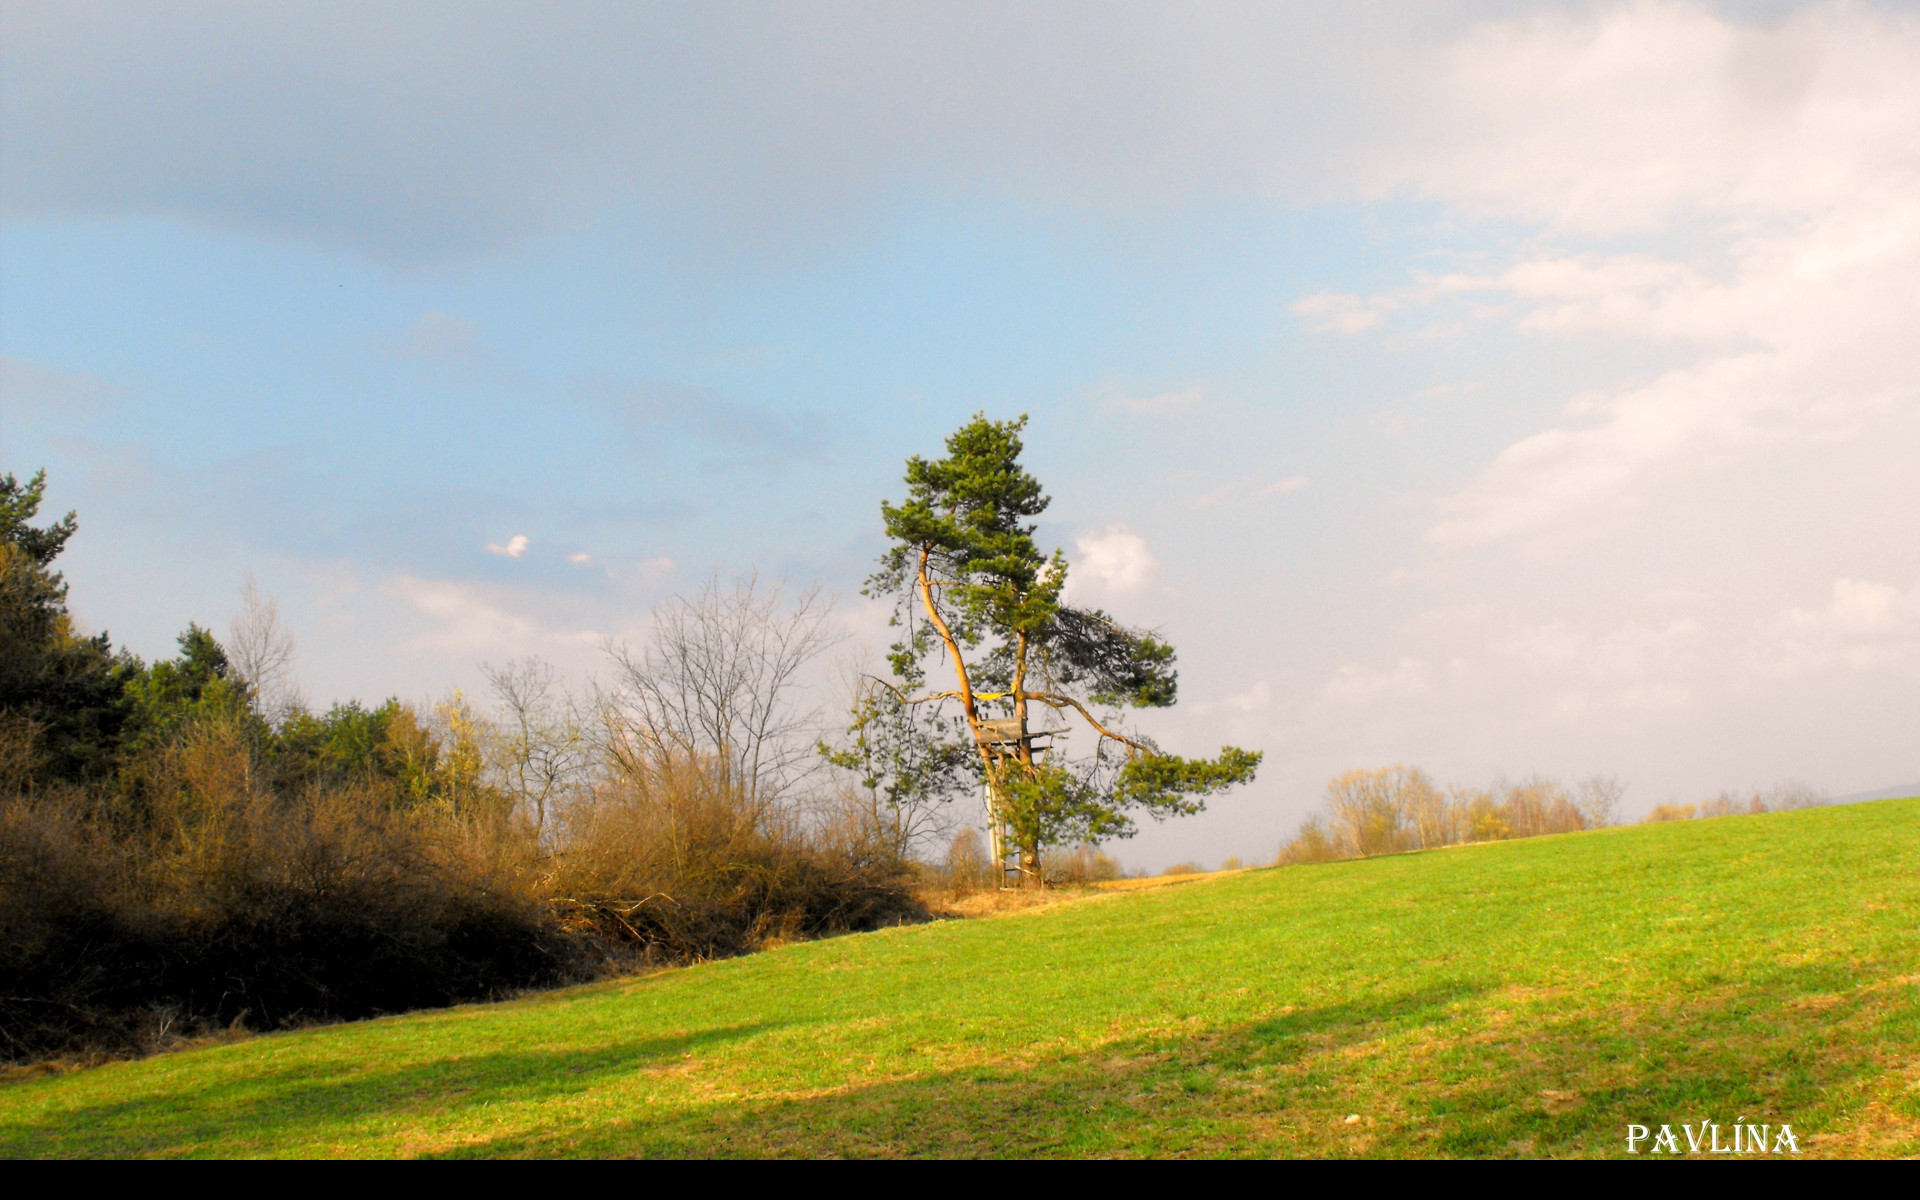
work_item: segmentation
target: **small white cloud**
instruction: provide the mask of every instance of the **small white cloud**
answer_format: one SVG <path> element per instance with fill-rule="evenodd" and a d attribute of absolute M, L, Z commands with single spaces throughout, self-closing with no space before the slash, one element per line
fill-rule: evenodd
<path fill-rule="evenodd" d="M 1827 605 L 1817 610 L 1788 609 L 1764 630 L 1761 670 L 1770 675 L 1790 676 L 1837 667 L 1867 669 L 1893 664 L 1920 652 L 1920 585 L 1903 592 L 1896 587 L 1843 577 L 1834 581 Z"/>
<path fill-rule="evenodd" d="M 1270 684 L 1260 680 L 1244 691 L 1228 695 L 1220 700 L 1195 704 L 1192 710 L 1198 717 L 1224 713 L 1231 714 L 1251 714 L 1271 708 L 1273 698 Z"/>
<path fill-rule="evenodd" d="M 1648 593 L 1646 598 L 1650 603 L 1661 606 L 1678 607 L 1693 607 L 1705 603 L 1708 598 L 1706 594 L 1697 590 L 1681 588 L 1661 588 Z"/>
<path fill-rule="evenodd" d="M 1662 677 L 1681 667 L 1683 658 L 1699 641 L 1704 627 L 1692 618 L 1678 618 L 1656 628 L 1632 622 L 1596 636 L 1575 629 L 1562 619 L 1524 628 L 1495 644 L 1494 649 L 1518 659 L 1535 672 L 1575 677 L 1596 683 L 1614 683 L 1645 691 L 1668 687 Z"/>
<path fill-rule="evenodd" d="M 1311 321 L 1315 332 L 1359 333 L 1377 324 L 1384 313 L 1398 307 L 1397 301 L 1387 296 L 1363 297 L 1348 293 L 1323 292 L 1308 296 L 1293 305 L 1290 311 Z"/>
<path fill-rule="evenodd" d="M 657 583 L 673 575 L 677 568 L 675 561 L 667 556 L 633 563 L 615 566 L 608 569 L 609 576 L 622 583 L 632 586 L 646 587 Z"/>
<path fill-rule="evenodd" d="M 1692 694 L 1689 688 L 1680 685 L 1655 683 L 1625 689 L 1617 697 L 1622 708 L 1653 711 L 1668 711 L 1687 707 L 1692 702 Z"/>
<path fill-rule="evenodd" d="M 530 545 L 529 539 L 524 535 L 514 535 L 504 544 L 489 543 L 482 548 L 490 554 L 517 559 L 521 557 Z"/>
<path fill-rule="evenodd" d="M 539 649 L 557 649 L 597 644 L 601 636 L 593 630 L 568 631 L 552 629 L 491 599 L 477 588 L 458 583 L 399 576 L 389 580 L 383 589 L 405 601 L 432 625 L 429 631 L 402 644 L 401 649 L 410 652 L 436 651 L 518 653 Z"/>
<path fill-rule="evenodd" d="M 1871 636 L 1903 631 L 1911 621 L 1913 607 L 1908 596 L 1889 586 L 1845 578 L 1834 581 L 1831 601 L 1824 612 L 1817 614 L 1794 613 L 1794 617 L 1827 625 L 1836 633 L 1853 636 Z"/>
<path fill-rule="evenodd" d="M 1245 504 L 1304 489 L 1311 481 L 1303 474 L 1268 482 L 1252 479 L 1235 480 L 1195 497 L 1192 503 L 1195 507 L 1233 506 Z"/>
<path fill-rule="evenodd" d="M 1682 617 L 1656 627 L 1631 622 L 1599 634 L 1591 634 L 1558 620 L 1523 628 L 1493 645 L 1496 651 L 1515 658 L 1535 674 L 1574 688 L 1545 710 L 1551 716 L 1571 720 L 1595 711 L 1619 710 L 1668 711 L 1691 705 L 1694 693 L 1683 680 L 1691 673 L 1706 629 L 1697 620 Z"/>
<path fill-rule="evenodd" d="M 98 376 L 54 370 L 31 361 L 0 353 L 0 395 L 6 398 L 5 416 L 12 418 L 46 416 L 71 422 L 76 417 L 93 414 L 102 399 L 117 390 Z"/>
<path fill-rule="evenodd" d="M 1076 538 L 1075 545 L 1079 553 L 1074 569 L 1081 577 L 1090 579 L 1105 589 L 1117 592 L 1132 592 L 1147 585 L 1157 565 L 1144 540 L 1122 524 L 1114 524 L 1096 534 Z"/>
<path fill-rule="evenodd" d="M 1105 381 L 1095 391 L 1109 406 L 1133 413 L 1152 415 L 1162 415 L 1185 411 L 1201 405 L 1208 398 L 1205 386 L 1196 385 L 1188 388 L 1157 393 L 1142 397 L 1130 397 L 1123 394 L 1117 378 Z"/>
<path fill-rule="evenodd" d="M 1770 417 L 1777 436 L 1792 405 L 1783 400 L 1775 355 L 1750 354 L 1718 359 L 1697 368 L 1671 370 L 1648 385 L 1623 394 L 1606 404 L 1606 419 L 1596 425 L 1557 428 L 1529 436 L 1505 449 L 1470 487 L 1443 502 L 1444 517 L 1428 532 L 1428 540 L 1441 545 L 1461 546 L 1547 533 L 1572 521 L 1618 515 L 1628 484 L 1644 469 L 1715 442 L 1728 443 L 1755 436 Z"/>
<path fill-rule="evenodd" d="M 585 552 L 575 552 L 568 556 L 567 561 L 571 564 L 578 566 L 585 566 L 590 564 L 592 560 L 590 555 Z"/>
<path fill-rule="evenodd" d="M 1390 671 L 1384 671 L 1358 664 L 1346 664 L 1337 669 L 1322 690 L 1323 698 L 1330 701 L 1350 703 L 1362 702 L 1385 696 L 1413 697 L 1421 695 L 1430 690 L 1425 663 L 1411 658 L 1404 658 Z"/>
<path fill-rule="evenodd" d="M 461 359 L 473 357 L 477 344 L 477 329 L 471 322 L 443 312 L 427 311 L 421 315 L 390 348 L 395 357 L 413 359 Z"/>

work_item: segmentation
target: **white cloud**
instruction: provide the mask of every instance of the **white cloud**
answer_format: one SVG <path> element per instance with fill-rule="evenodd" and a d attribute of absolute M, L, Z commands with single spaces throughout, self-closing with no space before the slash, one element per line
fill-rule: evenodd
<path fill-rule="evenodd" d="M 1689 688 L 1678 684 L 1658 683 L 1647 683 L 1623 689 L 1616 694 L 1615 699 L 1622 709 L 1652 711 L 1674 710 L 1688 707 L 1693 701 L 1693 691 Z"/>
<path fill-rule="evenodd" d="M 1218 714 L 1241 715 L 1260 713 L 1272 707 L 1274 701 L 1273 690 L 1266 681 L 1258 681 L 1243 691 L 1230 694 L 1216 701 L 1204 701 L 1191 705 L 1189 710 L 1193 716 L 1202 717 Z"/>
<path fill-rule="evenodd" d="M 1202 405 L 1207 400 L 1207 389 L 1200 385 L 1135 397 L 1126 395 L 1118 379 L 1108 379 L 1095 388 L 1095 393 L 1106 405 L 1126 411 L 1146 415 L 1165 415 L 1187 411 Z"/>
<path fill-rule="evenodd" d="M 1653 589 L 1647 593 L 1646 600 L 1651 604 L 1663 607 L 1692 607 L 1700 605 L 1708 598 L 1706 594 L 1696 589 L 1664 587 Z"/>
<path fill-rule="evenodd" d="M 1639 2 L 1480 25 L 1449 52 L 1448 79 L 1424 136 L 1380 164 L 1379 187 L 1399 186 L 1564 231 L 1605 234 L 1659 229 L 1699 213 L 1800 214 L 1853 200 L 1863 164 L 1907 170 L 1919 84 L 1912 69 L 1917 21 L 1847 3 L 1809 6 L 1773 24 L 1750 24 L 1720 16 L 1704 4 Z"/>
<path fill-rule="evenodd" d="M 1424 695 L 1431 690 L 1426 663 L 1412 658 L 1402 658 L 1391 670 L 1382 670 L 1359 664 L 1343 664 L 1323 686 L 1321 694 L 1324 700 L 1345 704 L 1361 703 L 1384 697 L 1412 698 Z"/>
<path fill-rule="evenodd" d="M 570 564 L 577 566 L 583 566 L 590 565 L 592 561 L 591 556 L 585 552 L 576 552 L 568 555 L 567 560 Z"/>
<path fill-rule="evenodd" d="M 573 650 L 600 642 L 600 635 L 591 630 L 575 631 L 555 630 L 488 597 L 476 586 L 454 582 L 425 580 L 410 576 L 397 576 L 382 589 L 406 602 L 417 614 L 429 620 L 429 631 L 402 644 L 401 650 L 411 653 L 442 651 L 471 654 L 508 656 L 558 647 Z"/>
<path fill-rule="evenodd" d="M 103 379 L 90 373 L 60 371 L 26 359 L 0 353 L 0 397 L 6 402 L 0 409 L 0 418 L 50 418 L 70 422 L 93 413 L 115 389 Z"/>
<path fill-rule="evenodd" d="M 1217 507 L 1241 505 L 1304 489 L 1310 482 L 1307 476 L 1297 475 L 1274 480 L 1242 479 L 1228 482 L 1195 497 L 1191 503 L 1196 507 Z"/>
<path fill-rule="evenodd" d="M 1399 29 L 1456 26 L 1462 18 L 1405 5 L 1419 20 L 1273 6 L 1067 5 L 1036 14 L 966 2 L 652 5 L 420 5 L 287 11 L 234 3 L 122 9 L 31 1 L 10 5 L 0 110 L 0 194 L 14 214 L 165 214 L 366 250 L 390 262 L 420 263 L 495 252 L 596 214 L 643 212 L 708 245 L 803 243 L 854 224 L 881 197 L 943 185 L 969 191 L 984 180 L 1027 197 L 1119 208 L 1188 197 L 1324 193 L 1333 163 L 1360 131 L 1387 125 L 1382 108 L 1409 88 Z"/>
<path fill-rule="evenodd" d="M 1842 4 L 1802 11 L 1771 27 L 1747 27 L 1697 5 L 1641 3 L 1485 25 L 1455 46 L 1432 137 L 1381 165 L 1380 187 L 1403 187 L 1492 216 L 1534 222 L 1560 241 L 1600 235 L 1666 235 L 1685 225 L 1684 253 L 1533 249 L 1512 264 L 1486 272 L 1425 276 L 1375 297 L 1321 293 L 1295 306 L 1325 329 L 1358 333 L 1388 314 L 1475 296 L 1471 319 L 1501 321 L 1526 336 L 1630 339 L 1649 346 L 1695 346 L 1693 361 L 1621 390 L 1577 400 L 1566 423 L 1511 444 L 1473 484 L 1446 501 L 1429 537 L 1444 547 L 1557 536 L 1628 516 L 1658 470 L 1671 464 L 1710 473 L 1740 470 L 1752 451 L 1785 441 L 1844 435 L 1889 409 L 1911 409 L 1920 397 L 1920 294 L 1910 282 L 1920 275 L 1920 20 Z"/>
<path fill-rule="evenodd" d="M 1678 678 L 1690 669 L 1690 652 L 1701 640 L 1704 630 L 1699 620 L 1681 617 L 1658 627 L 1632 622 L 1598 634 L 1590 634 L 1561 619 L 1530 626 L 1496 642 L 1494 650 L 1519 660 L 1533 672 L 1573 686 L 1611 687 L 1611 696 L 1628 708 L 1683 704 L 1691 692 Z"/>
<path fill-rule="evenodd" d="M 1920 651 L 1920 584 L 1902 592 L 1896 587 L 1843 577 L 1834 581 L 1828 603 L 1820 609 L 1791 608 L 1780 614 L 1763 630 L 1760 669 L 1764 674 L 1787 677 L 1836 668 L 1863 670 L 1898 664 Z"/>
<path fill-rule="evenodd" d="M 1635 478 L 1648 467 L 1709 446 L 1777 436 L 1789 430 L 1785 422 L 1763 423 L 1764 416 L 1792 418 L 1795 407 L 1771 356 L 1745 355 L 1710 361 L 1699 367 L 1668 372 L 1652 383 L 1603 402 L 1604 418 L 1595 425 L 1554 429 L 1530 436 L 1506 449 L 1472 486 L 1441 503 L 1445 516 L 1428 531 L 1432 543 L 1456 546 L 1551 533 L 1624 516 L 1616 502 L 1632 500 Z"/>
<path fill-rule="evenodd" d="M 1322 292 L 1310 295 L 1291 305 L 1291 311 L 1309 320 L 1316 332 L 1358 333 L 1376 326 L 1383 315 L 1401 306 L 1401 299 L 1391 294 L 1368 297 L 1347 293 Z"/>
<path fill-rule="evenodd" d="M 677 564 L 671 557 L 661 557 L 608 568 L 608 575 L 619 582 L 644 589 L 652 587 L 671 577 L 677 569 Z"/>
<path fill-rule="evenodd" d="M 490 543 L 482 547 L 487 553 L 517 559 L 523 555 L 530 545 L 529 539 L 524 535 L 514 535 L 504 544 Z"/>
<path fill-rule="evenodd" d="M 1113 524 L 1099 532 L 1074 539 L 1078 555 L 1072 566 L 1076 576 L 1094 583 L 1103 590 L 1119 593 L 1138 591 L 1149 583 L 1158 565 L 1145 541 L 1122 524 Z"/>
<path fill-rule="evenodd" d="M 470 321 L 445 313 L 431 310 L 423 313 L 389 349 L 395 357 L 421 359 L 470 359 L 476 354 L 478 331 Z"/>

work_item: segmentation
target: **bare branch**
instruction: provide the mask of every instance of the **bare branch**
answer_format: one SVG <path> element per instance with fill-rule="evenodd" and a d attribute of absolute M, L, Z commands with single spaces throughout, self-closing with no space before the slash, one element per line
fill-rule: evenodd
<path fill-rule="evenodd" d="M 1082 704 L 1073 698 L 1050 693 L 1024 692 L 1023 696 L 1049 705 L 1057 710 L 1068 707 L 1075 709 L 1101 736 L 1121 743 L 1136 751 L 1151 755 L 1160 753 L 1153 747 L 1109 730 L 1090 714 Z"/>

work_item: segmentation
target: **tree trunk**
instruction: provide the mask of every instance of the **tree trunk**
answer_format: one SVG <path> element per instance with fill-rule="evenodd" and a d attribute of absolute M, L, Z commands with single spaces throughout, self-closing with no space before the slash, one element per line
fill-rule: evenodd
<path fill-rule="evenodd" d="M 1006 887 L 1006 854 L 1005 823 L 1002 816 L 1002 808 L 991 780 L 987 785 L 988 824 L 991 862 L 992 885 L 997 889 Z"/>
<path fill-rule="evenodd" d="M 1015 755 L 1022 771 L 1031 772 L 1034 766 L 1033 753 L 1027 726 L 1028 708 L 1025 687 L 1029 649 L 1029 637 L 1023 632 L 1017 635 L 1015 665 L 1012 686 L 1013 707 L 1016 724 Z M 1039 870 L 1037 815 L 1036 820 L 1028 823 L 1034 832 L 1023 838 L 1019 850 L 1020 887 L 1025 888 L 1039 888 L 1045 886 Z"/>

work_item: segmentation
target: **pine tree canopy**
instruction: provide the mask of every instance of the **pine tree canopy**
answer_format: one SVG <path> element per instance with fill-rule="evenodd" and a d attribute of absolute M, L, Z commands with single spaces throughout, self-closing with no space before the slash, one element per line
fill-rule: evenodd
<path fill-rule="evenodd" d="M 1161 817 L 1200 812 L 1206 796 L 1252 779 L 1261 755 L 1227 746 L 1215 759 L 1190 760 L 1162 752 L 1148 737 L 1119 728 L 1120 709 L 1171 707 L 1178 698 L 1174 648 L 1153 631 L 1131 628 L 1101 609 L 1073 605 L 1067 601 L 1068 563 L 1062 551 L 1044 552 L 1034 536 L 1050 497 L 1020 462 L 1026 417 L 999 422 L 979 414 L 947 438 L 944 458 L 907 460 L 905 500 L 880 505 L 889 545 L 866 593 L 897 598 L 895 624 L 906 629 L 890 656 L 895 712 L 957 701 L 997 816 L 1035 865 L 1040 844 L 1128 836 L 1136 830 L 1129 809 Z M 1096 735 L 1094 752 L 1069 761 L 1059 750 L 1036 747 L 1029 721 L 1033 704 L 1079 720 Z M 954 672 L 955 688 L 915 696 L 941 661 Z M 938 725 L 919 721 L 924 736 Z"/>

